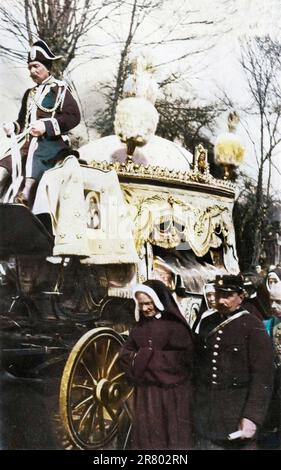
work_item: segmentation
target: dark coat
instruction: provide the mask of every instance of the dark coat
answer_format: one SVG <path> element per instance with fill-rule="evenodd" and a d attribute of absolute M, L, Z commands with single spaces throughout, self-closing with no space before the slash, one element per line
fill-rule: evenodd
<path fill-rule="evenodd" d="M 247 418 L 260 426 L 264 421 L 272 393 L 273 371 L 273 354 L 272 345 L 262 323 L 252 315 L 247 312 L 236 318 L 232 314 L 233 320 L 224 325 L 217 311 L 201 321 L 199 332 L 196 339 L 196 377 L 195 424 L 199 435 L 210 440 L 226 440 L 229 434 L 238 430 L 241 418 Z"/>
<path fill-rule="evenodd" d="M 268 320 L 271 323 L 269 332 L 274 345 L 274 359 L 275 365 L 274 382 L 273 393 L 266 419 L 262 427 L 259 438 L 259 444 L 262 449 L 273 448 L 280 448 L 281 442 L 281 320 L 276 317 L 272 317 Z"/>
<path fill-rule="evenodd" d="M 192 398 L 192 380 L 193 346 L 191 332 L 187 324 L 176 319 L 165 319 L 165 311 L 160 319 L 155 318 L 143 319 L 134 327 L 120 353 L 120 362 L 129 380 L 135 385 L 134 398 L 134 418 L 132 436 L 132 449 L 188 449 L 192 447 L 192 431 L 190 406 Z"/>
<path fill-rule="evenodd" d="M 27 90 L 23 97 L 20 110 L 17 121 L 14 123 L 15 127 L 16 133 L 22 133 L 35 119 L 43 119 L 45 125 L 46 131 L 44 135 L 38 138 L 29 136 L 25 141 L 21 149 L 24 164 L 28 155 L 26 176 L 32 177 L 39 180 L 44 172 L 54 166 L 59 155 L 62 150 L 69 147 L 69 143 L 66 136 L 68 131 L 72 129 L 79 124 L 81 118 L 78 105 L 72 94 L 68 88 L 66 83 L 50 77 L 50 80 L 45 81 L 45 84 L 39 85 L 43 92 L 35 103 L 34 98 L 39 87 L 37 86 Z M 6 168 L 11 175 L 12 169 L 10 154 L 0 161 L 0 165 Z"/>

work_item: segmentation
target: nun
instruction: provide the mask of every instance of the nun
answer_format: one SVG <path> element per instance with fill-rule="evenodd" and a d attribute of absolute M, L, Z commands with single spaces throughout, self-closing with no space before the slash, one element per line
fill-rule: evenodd
<path fill-rule="evenodd" d="M 131 449 L 168 450 L 172 449 L 183 450 L 193 448 L 191 407 L 192 397 L 193 340 L 191 329 L 182 315 L 170 291 L 161 281 L 151 280 L 139 285 L 135 286 L 133 294 L 136 305 L 136 326 L 132 329 L 126 342 L 120 351 L 120 365 L 125 372 L 128 380 L 134 385 L 134 395 L 132 436 Z"/>

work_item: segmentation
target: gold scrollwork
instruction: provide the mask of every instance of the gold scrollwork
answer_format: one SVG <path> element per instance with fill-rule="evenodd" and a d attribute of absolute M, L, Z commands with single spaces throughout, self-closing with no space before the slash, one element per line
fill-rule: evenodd
<path fill-rule="evenodd" d="M 90 166 L 103 171 L 115 170 L 118 175 L 151 180 L 160 180 L 168 183 L 177 182 L 183 183 L 196 182 L 205 184 L 214 188 L 232 190 L 234 193 L 235 185 L 229 181 L 216 179 L 209 172 L 209 166 L 202 172 L 197 166 L 192 169 L 194 170 L 188 171 L 173 170 L 166 168 L 162 168 L 158 166 L 137 164 L 132 161 L 127 161 L 122 163 L 118 162 L 108 162 L 104 161 L 102 162 L 92 161 Z M 200 166 L 201 170 L 204 167 Z"/>

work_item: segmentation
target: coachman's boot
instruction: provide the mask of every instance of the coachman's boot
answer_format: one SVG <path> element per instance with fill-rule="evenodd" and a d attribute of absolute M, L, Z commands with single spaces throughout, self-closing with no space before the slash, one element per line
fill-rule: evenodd
<path fill-rule="evenodd" d="M 31 178 L 26 178 L 24 188 L 15 196 L 14 201 L 16 203 L 24 205 L 29 208 L 32 209 L 32 207 L 34 202 L 37 186 L 37 182 L 35 179 Z"/>
<path fill-rule="evenodd" d="M 6 190 L 8 180 L 10 176 L 9 172 L 4 167 L 0 167 L 0 202 L 2 202 L 3 197 L 5 193 L 5 188 Z"/>

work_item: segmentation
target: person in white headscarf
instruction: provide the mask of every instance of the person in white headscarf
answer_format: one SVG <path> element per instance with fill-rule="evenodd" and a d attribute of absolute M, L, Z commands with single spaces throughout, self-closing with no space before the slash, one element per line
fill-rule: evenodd
<path fill-rule="evenodd" d="M 193 445 L 191 409 L 192 397 L 193 340 L 190 328 L 180 312 L 178 307 L 170 291 L 160 280 L 150 280 L 134 288 L 134 297 L 136 304 L 136 316 L 137 324 L 131 331 L 127 341 L 120 351 L 120 365 L 125 372 L 128 380 L 135 386 L 134 395 L 132 439 L 131 448 L 150 450 L 161 449 L 165 450 L 176 449 L 190 449 Z"/>
<path fill-rule="evenodd" d="M 281 287 L 281 268 L 276 267 L 272 267 L 268 272 L 266 280 L 266 286 L 269 291 L 270 291 L 273 286 L 278 283 L 279 283 Z"/>
<path fill-rule="evenodd" d="M 216 295 L 215 282 L 213 281 L 208 281 L 204 284 L 203 289 L 203 297 L 199 311 L 196 319 L 192 327 L 192 330 L 196 333 L 198 333 L 200 325 L 201 320 L 212 313 L 216 310 Z"/>

